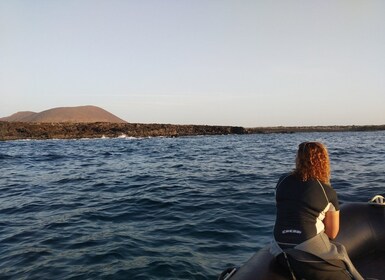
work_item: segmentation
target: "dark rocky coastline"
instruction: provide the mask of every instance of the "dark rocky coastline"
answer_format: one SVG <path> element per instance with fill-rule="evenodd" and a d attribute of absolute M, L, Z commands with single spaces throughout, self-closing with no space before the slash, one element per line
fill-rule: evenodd
<path fill-rule="evenodd" d="M 0 121 L 0 141 L 8 140 L 31 139 L 74 139 L 87 138 L 116 137 L 124 136 L 131 137 L 157 137 L 161 136 L 168 137 L 207 135 L 249 134 L 262 133 L 285 133 L 308 132 L 325 132 L 348 131 L 374 131 L 385 130 L 385 125 L 359 126 L 319 126 L 297 127 L 269 127 L 249 128 L 230 126 L 189 125 L 155 124 L 121 123 L 107 123 L 103 122 L 91 123 L 43 123 L 21 122 L 4 122 Z"/>
<path fill-rule="evenodd" d="M 158 136 L 172 137 L 202 135 L 240 134 L 246 134 L 247 130 L 241 127 L 223 126 L 189 125 L 155 124 L 118 123 L 108 123 L 104 122 L 88 123 L 43 123 L 21 122 L 0 122 L 0 140 L 35 139 L 75 139 L 86 138 L 117 137 L 121 136 L 134 137 L 160 137 Z"/>

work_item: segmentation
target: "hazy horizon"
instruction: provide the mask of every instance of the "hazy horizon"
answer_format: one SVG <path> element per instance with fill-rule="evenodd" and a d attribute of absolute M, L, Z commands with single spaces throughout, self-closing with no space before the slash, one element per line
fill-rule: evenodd
<path fill-rule="evenodd" d="M 381 126 L 385 125 L 385 124 L 366 124 L 359 125 L 351 124 L 348 124 L 344 125 L 286 125 L 288 126 L 280 125 L 275 125 L 267 126 L 269 125 L 251 126 L 242 126 L 245 128 L 259 128 L 280 127 L 325 127 L 332 126 L 330 127 L 348 126 L 346 127 L 353 126 Z M 50 111 L 54 109 L 69 108 L 84 107 L 95 106 L 90 104 L 88 105 L 84 105 L 68 107 L 59 107 L 51 108 L 37 112 L 33 111 L 19 111 L 7 116 L 0 116 L 0 121 L 5 121 L 1 119 L 3 119 L 16 115 L 26 113 L 31 113 L 34 115 L 40 115 L 41 113 L 45 113 L 46 111 Z M 151 123 L 147 123 L 145 124 L 150 124 L 183 125 L 197 125 L 197 124 L 191 123 L 180 124 L 174 123 L 165 123 L 153 122 Z M 134 123 L 136 122 L 129 122 L 121 118 L 117 115 L 112 112 L 110 112 L 106 110 L 109 114 L 110 113 L 116 117 L 119 118 L 128 123 Z M 23 120 L 17 120 L 17 122 L 27 122 L 29 121 Z M 229 125 L 223 124 L 219 125 L 220 126 L 227 126 Z M 13 122 L 16 120 L 4 120 Z M 104 108 L 97 106 L 96 107 L 100 108 L 104 110 Z M 212 124 L 212 126 L 216 126 L 216 124 Z M 205 124 L 198 124 L 199 125 L 207 125 Z M 241 126 L 239 125 L 232 125 L 235 126 Z M 48 122 L 52 122 L 50 119 Z M 141 123 L 142 122 L 138 122 L 136 123 Z M 63 122 L 67 122 L 66 120 Z M 84 121 L 80 121 L 78 122 L 82 122 Z M 66 116 L 68 115 L 67 113 Z"/>
<path fill-rule="evenodd" d="M 89 0 L 43 1 L 1 0 L 0 5 L 0 93 L 1 97 L 0 118 L 21 111 L 41 112 L 52 108 L 91 105 L 98 106 L 131 123 L 154 123 L 228 125 L 249 127 L 278 126 L 356 125 L 385 125 L 385 78 L 385 18 L 382 13 L 385 9 L 385 1 L 336 0 L 332 1 L 295 1 L 163 0 L 123 1 Z"/>

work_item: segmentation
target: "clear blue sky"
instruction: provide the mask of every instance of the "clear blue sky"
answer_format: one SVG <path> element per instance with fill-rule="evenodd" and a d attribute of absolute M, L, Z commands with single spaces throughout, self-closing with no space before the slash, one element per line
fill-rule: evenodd
<path fill-rule="evenodd" d="M 120 0 L 0 0 L 0 117 L 7 116 L 18 111 L 41 111 L 55 107 L 86 105 L 99 106 L 130 122 L 153 123 L 241 125 L 247 127 L 264 126 L 376 124 L 385 124 L 385 1 L 357 0 L 321 0 L 282 1 L 259 0 Z"/>

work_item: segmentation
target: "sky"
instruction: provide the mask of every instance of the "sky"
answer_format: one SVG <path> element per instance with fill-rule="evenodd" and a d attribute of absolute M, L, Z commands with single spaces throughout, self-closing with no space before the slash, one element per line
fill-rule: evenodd
<path fill-rule="evenodd" d="M 332 125 L 368 125 L 385 124 L 385 1 L 357 0 L 105 0 L 0 0 L 0 118 L 21 111 L 41 111 L 56 107 L 91 105 L 98 106 L 129 122 L 150 123 L 233 125 L 248 127 Z"/>

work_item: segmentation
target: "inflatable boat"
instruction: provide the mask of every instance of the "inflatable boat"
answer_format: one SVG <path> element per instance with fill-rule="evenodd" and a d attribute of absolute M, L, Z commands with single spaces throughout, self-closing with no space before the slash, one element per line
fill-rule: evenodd
<path fill-rule="evenodd" d="M 368 203 L 342 203 L 340 211 L 340 230 L 338 236 L 335 241 L 344 245 L 354 265 L 364 278 L 371 279 L 380 279 L 385 280 L 385 204 L 383 196 L 376 196 Z M 277 263 L 274 258 L 269 252 L 269 244 L 250 258 L 244 265 L 239 268 L 230 268 L 224 271 L 219 277 L 220 280 L 283 280 L 292 279 L 288 270 Z"/>

